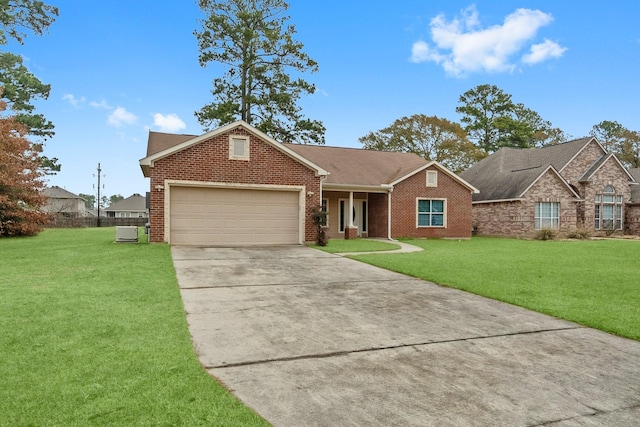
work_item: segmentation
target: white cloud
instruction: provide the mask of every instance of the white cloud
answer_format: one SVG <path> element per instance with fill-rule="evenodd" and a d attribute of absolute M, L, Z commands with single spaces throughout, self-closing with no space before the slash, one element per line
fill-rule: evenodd
<path fill-rule="evenodd" d="M 179 118 L 176 114 L 170 114 L 164 115 L 157 112 L 154 116 L 154 126 L 156 126 L 163 132 L 176 132 L 186 128 L 185 122 Z"/>
<path fill-rule="evenodd" d="M 130 125 L 136 123 L 137 117 L 133 114 L 127 111 L 122 107 L 117 107 L 108 117 L 108 124 L 113 125 L 111 126 L 119 127 L 123 125 Z"/>
<path fill-rule="evenodd" d="M 411 61 L 417 63 L 431 61 L 441 65 L 449 75 L 460 77 L 473 72 L 512 72 L 516 67 L 511 58 L 527 47 L 540 28 L 551 23 L 554 17 L 541 11 L 521 8 L 505 17 L 503 24 L 482 28 L 480 23 L 478 11 L 473 5 L 461 12 L 460 16 L 448 22 L 442 13 L 430 21 L 432 46 L 422 40 L 415 42 L 412 47 Z M 566 49 L 551 41 L 546 41 L 542 44 L 531 46 L 531 53 L 522 58 L 524 60 L 539 62 L 546 59 L 559 57 Z"/>
<path fill-rule="evenodd" d="M 110 109 L 114 108 L 110 106 L 106 101 L 107 100 L 102 99 L 102 100 L 98 102 L 94 101 L 90 101 L 89 104 L 90 106 L 96 108 Z"/>
<path fill-rule="evenodd" d="M 80 104 L 85 102 L 85 98 L 83 97 L 77 98 L 72 94 L 67 94 L 63 95 L 62 99 L 68 102 L 73 106 L 76 107 Z"/>
<path fill-rule="evenodd" d="M 523 56 L 522 61 L 528 64 L 535 64 L 546 60 L 552 58 L 560 58 L 567 49 L 552 41 L 545 39 L 544 43 L 532 45 L 529 53 Z"/>

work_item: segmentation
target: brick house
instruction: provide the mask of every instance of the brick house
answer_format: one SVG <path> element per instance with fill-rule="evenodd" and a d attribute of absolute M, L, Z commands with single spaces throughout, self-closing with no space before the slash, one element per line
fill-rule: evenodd
<path fill-rule="evenodd" d="M 312 219 L 312 209 L 321 206 L 328 212 L 327 223 L 328 235 L 333 238 L 378 237 L 384 238 L 417 237 L 469 238 L 471 234 L 471 198 L 475 188 L 436 162 L 429 162 L 414 154 L 279 143 L 243 121 L 239 121 L 198 136 L 150 132 L 146 157 L 139 160 L 144 176 L 150 178 L 150 241 L 189 245 L 217 245 L 300 244 L 315 240 L 316 229 Z"/>
<path fill-rule="evenodd" d="M 133 194 L 133 195 L 112 204 L 104 210 L 107 217 L 118 218 L 144 218 L 148 217 L 148 210 L 146 207 L 146 197 L 139 194 Z"/>
<path fill-rule="evenodd" d="M 502 148 L 460 174 L 462 178 L 480 190 L 473 198 L 473 226 L 477 233 L 487 235 L 520 236 L 532 236 L 537 230 L 548 228 L 566 232 L 582 226 L 598 233 L 612 232 L 621 233 L 628 232 L 629 219 L 624 216 L 630 211 L 631 189 L 636 183 L 634 178 L 613 154 L 607 152 L 595 138 L 587 137 L 556 145 L 532 149 Z"/>
<path fill-rule="evenodd" d="M 640 236 L 640 168 L 629 169 L 629 172 L 636 182 L 635 185 L 631 185 L 631 199 L 626 205 L 625 228 L 625 233 L 628 234 Z"/>

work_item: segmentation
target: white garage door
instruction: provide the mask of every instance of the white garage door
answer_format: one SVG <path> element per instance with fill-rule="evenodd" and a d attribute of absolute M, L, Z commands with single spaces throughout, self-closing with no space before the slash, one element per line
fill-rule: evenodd
<path fill-rule="evenodd" d="M 299 191 L 282 191 L 191 187 L 171 187 L 170 198 L 170 243 L 175 245 L 232 246 L 238 245 L 299 244 Z"/>

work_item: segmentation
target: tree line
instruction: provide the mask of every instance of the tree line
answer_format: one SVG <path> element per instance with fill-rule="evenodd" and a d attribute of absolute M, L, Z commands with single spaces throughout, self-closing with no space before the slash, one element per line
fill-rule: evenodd
<path fill-rule="evenodd" d="M 514 103 L 511 95 L 494 85 L 484 84 L 469 90 L 460 96 L 456 112 L 461 114 L 461 123 L 453 122 L 443 118 L 419 114 L 395 120 L 391 125 L 377 131 L 373 131 L 358 139 L 365 148 L 374 150 L 412 152 L 428 160 L 435 160 L 457 173 L 466 169 L 476 162 L 503 147 L 526 148 L 534 148 L 557 144 L 568 141 L 571 137 L 522 103 Z M 605 120 L 593 126 L 589 134 L 597 138 L 607 151 L 615 153 L 625 166 L 632 168 L 640 167 L 640 132 L 628 129 L 616 121 Z"/>

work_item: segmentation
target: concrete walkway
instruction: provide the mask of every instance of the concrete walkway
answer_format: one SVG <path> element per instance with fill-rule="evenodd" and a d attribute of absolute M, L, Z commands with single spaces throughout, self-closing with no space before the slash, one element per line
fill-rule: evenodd
<path fill-rule="evenodd" d="M 384 251 L 352 252 L 336 253 L 336 255 L 343 256 L 353 255 L 368 254 L 377 254 L 400 253 L 407 253 L 423 251 L 423 248 L 395 240 L 370 238 L 366 240 L 371 240 L 395 244 L 401 247 L 398 249 L 386 250 Z"/>
<path fill-rule="evenodd" d="M 506 304 L 440 286 L 305 247 L 244 248 L 222 249 L 173 247 L 172 254 L 194 346 L 205 369 L 231 390 L 238 398 L 276 426 L 637 426 L 640 419 L 640 342 L 628 340 Z"/>

